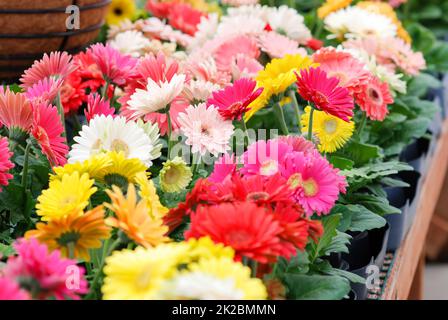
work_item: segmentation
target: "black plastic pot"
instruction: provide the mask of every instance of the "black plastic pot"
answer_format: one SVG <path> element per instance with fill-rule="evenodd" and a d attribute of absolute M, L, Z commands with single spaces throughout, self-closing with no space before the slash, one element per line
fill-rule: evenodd
<path fill-rule="evenodd" d="M 401 214 L 391 214 L 384 216 L 390 227 L 389 235 L 387 245 L 386 247 L 387 251 L 395 251 L 400 245 L 405 236 L 406 232 L 407 226 L 406 220 L 407 206 L 405 206 L 400 209 L 402 210 Z"/>
<path fill-rule="evenodd" d="M 395 207 L 399 208 L 403 207 L 406 203 L 407 199 L 406 193 L 404 187 L 385 187 L 384 190 L 386 192 L 388 201 L 389 201 L 389 204 Z"/>
<path fill-rule="evenodd" d="M 411 203 L 414 199 L 417 193 L 417 189 L 419 184 L 419 182 L 421 175 L 422 174 L 416 171 L 403 171 L 398 174 L 399 178 L 410 185 L 409 186 L 404 188 L 403 189 L 405 193 L 407 200 Z"/>
<path fill-rule="evenodd" d="M 413 160 L 417 159 L 426 154 L 429 148 L 429 146 L 430 140 L 429 140 L 425 138 L 419 138 L 410 144 L 404 149 L 400 155 L 400 160 L 404 162 L 409 162 Z"/>

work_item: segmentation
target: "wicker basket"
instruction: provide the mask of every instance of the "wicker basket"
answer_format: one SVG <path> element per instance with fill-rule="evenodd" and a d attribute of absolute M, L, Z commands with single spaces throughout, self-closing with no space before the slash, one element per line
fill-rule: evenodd
<path fill-rule="evenodd" d="M 30 67 L 35 59 L 40 59 L 45 52 L 64 50 L 72 53 L 82 49 L 96 38 L 103 23 L 110 0 L 0 0 L 0 82 L 13 82 L 17 80 L 26 68 Z M 80 10 L 80 30 L 66 30 L 66 20 L 68 16 L 65 12 L 68 5 L 77 5 Z"/>

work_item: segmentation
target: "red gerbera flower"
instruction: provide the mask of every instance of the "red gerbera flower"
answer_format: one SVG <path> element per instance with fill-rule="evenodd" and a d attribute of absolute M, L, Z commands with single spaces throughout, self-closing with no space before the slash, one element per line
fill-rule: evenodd
<path fill-rule="evenodd" d="M 151 12 L 153 16 L 157 17 L 162 19 L 168 17 L 169 11 L 170 13 L 171 8 L 177 5 L 177 1 L 164 1 L 152 0 L 148 0 L 146 4 L 146 9 L 150 12 Z"/>
<path fill-rule="evenodd" d="M 381 121 L 385 118 L 389 111 L 387 107 L 388 104 L 392 104 L 394 101 L 391 95 L 388 84 L 381 82 L 376 76 L 371 76 L 367 82 L 360 87 L 360 91 L 356 93 L 355 98 L 357 103 L 370 119 L 375 120 Z"/>
<path fill-rule="evenodd" d="M 299 76 L 296 72 L 298 90 L 299 94 L 306 100 L 314 104 L 316 108 L 341 119 L 348 122 L 353 115 L 353 110 L 354 104 L 353 99 L 347 89 L 339 86 L 339 80 L 334 77 L 328 77 L 326 72 L 319 68 L 311 68 L 308 70 L 302 70 Z"/>
<path fill-rule="evenodd" d="M 56 107 L 42 103 L 34 106 L 33 113 L 33 120 L 32 133 L 34 137 L 38 142 L 41 148 L 42 152 L 47 158 L 52 166 L 63 166 L 66 162 L 66 156 L 68 152 L 68 148 L 65 137 L 61 136 L 64 130 Z"/>
<path fill-rule="evenodd" d="M 197 30 L 197 25 L 200 23 L 201 17 L 206 16 L 205 14 L 200 11 L 196 10 L 187 4 L 176 4 L 169 9 L 168 16 L 168 23 L 173 27 L 189 35 L 194 36 Z"/>
<path fill-rule="evenodd" d="M 230 85 L 219 91 L 213 92 L 212 97 L 208 99 L 207 106 L 213 105 L 218 108 L 218 111 L 223 118 L 227 120 L 233 120 L 237 119 L 240 120 L 243 114 L 249 110 L 248 106 L 252 102 L 263 92 L 263 88 L 256 89 L 256 81 L 246 78 L 241 78 Z"/>
<path fill-rule="evenodd" d="M 239 262 L 244 256 L 262 263 L 274 262 L 279 255 L 284 255 L 284 249 L 281 244 L 279 236 L 282 231 L 280 224 L 276 221 L 272 212 L 249 202 L 246 203 L 240 202 L 238 203 L 225 203 L 214 206 L 199 206 L 196 211 L 191 216 L 191 229 L 185 233 L 186 239 L 208 236 L 216 243 L 221 243 L 234 249 L 236 254 L 235 258 Z"/>
<path fill-rule="evenodd" d="M 72 112 L 76 112 L 82 104 L 86 99 L 85 89 L 82 86 L 81 77 L 75 72 L 68 76 L 66 80 L 60 90 L 61 102 L 65 114 L 68 114 Z"/>

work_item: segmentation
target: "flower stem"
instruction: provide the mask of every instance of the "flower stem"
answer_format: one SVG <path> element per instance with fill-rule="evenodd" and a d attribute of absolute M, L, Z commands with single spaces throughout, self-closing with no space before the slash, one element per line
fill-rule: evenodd
<path fill-rule="evenodd" d="M 26 147 L 24 157 L 24 161 L 22 173 L 21 183 L 22 187 L 26 189 L 27 185 L 28 173 L 29 159 L 31 147 L 31 143 L 29 142 L 28 142 Z"/>
<path fill-rule="evenodd" d="M 360 123 L 358 127 L 357 134 L 360 139 L 361 137 L 361 135 L 364 129 L 367 119 L 366 113 L 364 112 L 363 111 L 362 117 Z"/>
<path fill-rule="evenodd" d="M 242 126 L 244 133 L 243 139 L 244 139 L 243 143 L 245 148 L 250 144 L 250 138 L 248 133 L 246 124 L 244 118 L 242 118 L 241 121 Z"/>
<path fill-rule="evenodd" d="M 308 134 L 308 140 L 312 141 L 313 129 L 313 119 L 314 111 L 314 107 L 311 106 L 311 109 L 309 117 Z"/>
<path fill-rule="evenodd" d="M 301 131 L 301 115 L 294 89 L 289 92 L 290 99 L 291 98 L 295 113 L 299 134 Z"/>
<path fill-rule="evenodd" d="M 101 97 L 105 100 L 109 100 L 107 95 L 107 91 L 110 84 L 109 78 L 108 80 L 106 77 L 105 82 L 104 86 L 101 89 Z"/>
<path fill-rule="evenodd" d="M 274 106 L 274 110 L 276 113 L 277 117 L 279 121 L 280 127 L 284 135 L 288 135 L 289 133 L 288 127 L 287 127 L 284 115 L 283 110 L 279 103 L 276 103 Z"/>
<path fill-rule="evenodd" d="M 63 130 L 62 136 L 65 137 L 66 137 L 65 119 L 64 112 L 64 111 L 61 100 L 60 91 L 58 91 L 58 93 L 56 97 L 56 106 L 60 117 Z"/>

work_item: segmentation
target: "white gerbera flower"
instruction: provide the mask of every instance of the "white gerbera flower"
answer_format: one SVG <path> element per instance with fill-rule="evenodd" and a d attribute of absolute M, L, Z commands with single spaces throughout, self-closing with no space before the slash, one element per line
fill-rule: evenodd
<path fill-rule="evenodd" d="M 247 14 L 243 14 L 245 15 L 225 16 L 223 17 L 217 29 L 217 35 L 221 37 L 228 37 L 238 35 L 249 35 L 256 36 L 262 33 L 267 23 L 259 17 Z"/>
<path fill-rule="evenodd" d="M 200 22 L 197 26 L 197 30 L 194 36 L 188 46 L 188 51 L 192 51 L 197 48 L 199 48 L 208 40 L 212 39 L 216 34 L 218 26 L 218 22 L 219 18 L 217 14 L 213 13 L 208 15 L 207 17 L 202 16 Z"/>
<path fill-rule="evenodd" d="M 253 17 L 257 17 L 265 21 L 267 21 L 267 19 L 269 12 L 271 8 L 265 5 L 256 4 L 254 5 L 245 5 L 235 8 L 231 7 L 227 9 L 227 16 L 235 16 L 248 15 Z"/>
<path fill-rule="evenodd" d="M 151 141 L 153 148 L 151 152 L 151 160 L 155 160 L 161 156 L 161 150 L 163 146 L 160 142 L 160 131 L 158 126 L 157 123 L 145 122 L 140 119 L 136 122 L 138 126 L 142 128 Z"/>
<path fill-rule="evenodd" d="M 150 44 L 150 40 L 143 35 L 143 33 L 135 30 L 130 30 L 117 34 L 114 39 L 108 42 L 111 46 L 119 51 L 123 54 L 129 55 L 133 57 L 137 58 L 145 54 L 145 50 Z"/>
<path fill-rule="evenodd" d="M 147 85 L 146 90 L 140 89 L 136 89 L 135 93 L 131 95 L 128 105 L 130 110 L 134 111 L 133 116 L 134 118 L 138 118 L 147 114 L 158 111 L 167 107 L 183 90 L 185 79 L 185 75 L 181 74 L 175 74 L 170 81 L 156 82 L 150 78 L 147 79 Z"/>
<path fill-rule="evenodd" d="M 198 151 L 201 155 L 205 155 L 207 151 L 216 156 L 227 151 L 229 148 L 229 141 L 233 133 L 234 128 L 231 121 L 225 120 L 221 117 L 217 109 L 213 106 L 207 107 L 205 103 L 202 103 L 196 106 L 189 106 L 185 111 L 185 113 L 180 113 L 177 119 L 180 125 L 180 131 L 187 137 L 186 144 L 192 146 L 192 153 L 197 153 Z"/>
<path fill-rule="evenodd" d="M 69 163 L 81 162 L 88 159 L 92 156 L 100 153 L 112 151 L 119 152 L 123 152 L 126 158 L 137 158 L 147 165 L 151 167 L 153 157 L 154 147 L 153 142 L 143 128 L 139 127 L 135 122 L 127 122 L 124 117 L 116 117 L 100 115 L 93 118 L 88 125 L 84 125 L 78 136 L 74 137 L 75 143 L 69 153 Z"/>
<path fill-rule="evenodd" d="M 219 90 L 220 86 L 214 83 L 208 81 L 200 80 L 193 80 L 185 87 L 184 92 L 185 97 L 191 102 L 203 102 L 207 100 L 211 95 L 215 91 Z"/>
<path fill-rule="evenodd" d="M 172 280 L 166 283 L 162 287 L 163 289 L 160 293 L 160 299 L 183 299 L 206 300 L 242 300 L 244 297 L 244 292 L 235 286 L 235 280 L 231 278 L 219 278 L 212 275 L 197 271 L 179 275 Z"/>
<path fill-rule="evenodd" d="M 267 18 L 267 22 L 273 30 L 290 38 L 297 41 L 301 44 L 305 44 L 311 37 L 311 33 L 309 29 L 305 26 L 304 22 L 304 18 L 294 9 L 290 8 L 285 5 L 283 5 L 277 8 L 271 8 Z"/>
<path fill-rule="evenodd" d="M 373 35 L 379 37 L 393 37 L 396 35 L 397 29 L 393 23 L 388 17 L 356 7 L 349 7 L 330 14 L 324 20 L 325 27 L 332 33 L 332 38 L 351 38 L 371 36 Z"/>

